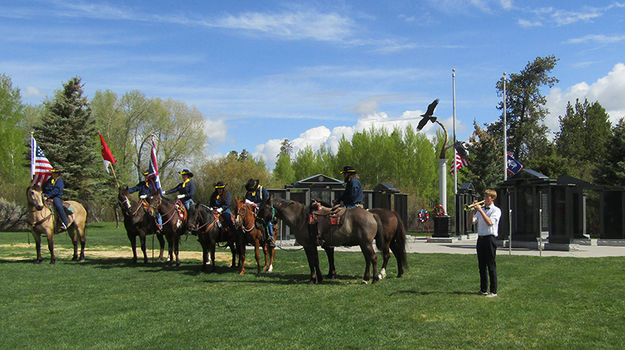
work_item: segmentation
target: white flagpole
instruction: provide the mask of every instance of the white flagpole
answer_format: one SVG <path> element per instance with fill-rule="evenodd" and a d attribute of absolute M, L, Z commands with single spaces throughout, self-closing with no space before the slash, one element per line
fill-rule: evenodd
<path fill-rule="evenodd" d="M 455 78 L 455 67 L 452 71 L 452 81 L 453 103 L 453 133 L 454 155 L 453 165 L 454 171 L 454 202 L 456 202 L 456 198 L 458 185 L 458 177 L 456 153 L 455 145 L 457 141 L 456 138 L 456 109 Z"/>
<path fill-rule="evenodd" d="M 506 119 L 507 115 L 506 116 L 507 111 L 506 102 L 506 72 L 504 72 L 503 75 L 503 136 L 504 152 L 503 156 L 504 160 L 504 181 L 508 180 L 507 179 L 507 123 Z"/>

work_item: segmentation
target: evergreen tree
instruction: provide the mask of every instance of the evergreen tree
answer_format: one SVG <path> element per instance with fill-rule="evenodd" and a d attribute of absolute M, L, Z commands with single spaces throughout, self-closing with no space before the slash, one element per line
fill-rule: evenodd
<path fill-rule="evenodd" d="M 555 143 L 558 156 L 569 160 L 571 166 L 567 168 L 568 174 L 589 181 L 593 181 L 592 176 L 595 166 L 596 160 L 604 157 L 606 150 L 606 142 L 611 133 L 611 126 L 608 115 L 604 108 L 597 102 L 590 104 L 587 99 L 582 103 L 577 99 L 574 108 L 569 101 L 566 110 L 566 114 L 560 117 L 560 130 L 556 135 Z"/>
<path fill-rule="evenodd" d="M 54 167 L 62 170 L 65 184 L 65 197 L 74 199 L 89 200 L 93 198 L 94 186 L 101 171 L 95 169 L 98 148 L 97 133 L 95 129 L 95 122 L 87 99 L 83 94 L 83 85 L 80 78 L 74 77 L 65 84 L 61 90 L 57 92 L 54 100 L 45 102 L 45 111 L 40 124 L 35 127 L 34 134 L 39 144 Z"/>
<path fill-rule="evenodd" d="M 625 159 L 623 155 L 625 155 L 625 118 L 621 118 L 617 125 L 612 130 L 612 135 L 608 139 L 606 145 L 606 151 L 603 157 L 600 158 L 595 173 L 596 182 L 602 184 L 613 187 L 625 188 Z"/>
<path fill-rule="evenodd" d="M 469 140 L 468 145 L 469 156 L 467 170 L 468 176 L 478 194 L 482 194 L 485 189 L 496 187 L 497 184 L 503 181 L 503 150 L 495 138 L 487 132 L 479 127 L 474 121 L 474 131 Z"/>
<path fill-rule="evenodd" d="M 508 152 L 516 159 L 525 164 L 533 156 L 543 154 L 547 151 L 549 144 L 547 137 L 547 127 L 542 123 L 549 110 L 545 109 L 546 98 L 539 89 L 544 86 L 553 87 L 559 80 L 549 74 L 554 68 L 558 60 L 554 55 L 546 57 L 537 57 L 533 62 L 529 62 L 519 74 L 511 74 L 506 87 L 506 116 Z M 498 121 L 488 126 L 488 132 L 499 140 L 503 142 L 503 112 Z M 499 96 L 503 96 L 503 80 L 499 80 L 495 85 Z M 503 111 L 503 102 L 500 102 L 497 108 Z"/>
<path fill-rule="evenodd" d="M 278 155 L 278 159 L 276 165 L 273 171 L 274 180 L 274 184 L 280 186 L 291 184 L 296 181 L 295 171 L 292 166 L 290 157 L 288 153 L 282 153 L 282 152 Z"/>

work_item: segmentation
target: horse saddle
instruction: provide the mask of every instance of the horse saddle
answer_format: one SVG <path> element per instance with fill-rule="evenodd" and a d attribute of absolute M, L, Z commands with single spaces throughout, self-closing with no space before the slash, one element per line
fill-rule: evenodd
<path fill-rule="evenodd" d="M 180 221 L 185 222 L 187 219 L 187 211 L 185 206 L 180 200 L 176 200 L 175 204 L 176 210 L 178 214 Z"/>
<path fill-rule="evenodd" d="M 68 226 L 69 226 L 73 223 L 74 219 L 74 209 L 69 202 L 65 201 L 63 201 L 63 210 L 64 210 L 68 220 Z M 61 222 L 60 218 L 58 218 L 58 214 L 55 209 L 54 205 L 50 205 L 49 207 L 50 209 L 54 214 L 57 218 L 57 226 L 59 226 L 60 228 Z"/>

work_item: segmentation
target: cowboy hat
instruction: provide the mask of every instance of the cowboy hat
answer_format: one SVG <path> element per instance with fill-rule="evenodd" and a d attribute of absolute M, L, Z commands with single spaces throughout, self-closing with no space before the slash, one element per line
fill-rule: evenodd
<path fill-rule="evenodd" d="M 347 165 L 349 166 L 345 166 L 341 172 L 339 173 L 343 174 L 347 173 L 349 174 L 353 174 L 357 173 L 355 169 L 351 166 Z"/>
<path fill-rule="evenodd" d="M 221 181 L 218 182 L 214 184 L 215 189 L 221 189 L 225 188 L 226 184 L 225 184 Z"/>
<path fill-rule="evenodd" d="M 191 178 L 192 177 L 194 176 L 192 172 L 191 173 L 188 169 L 184 169 L 180 172 L 178 173 L 181 175 L 185 175 Z"/>

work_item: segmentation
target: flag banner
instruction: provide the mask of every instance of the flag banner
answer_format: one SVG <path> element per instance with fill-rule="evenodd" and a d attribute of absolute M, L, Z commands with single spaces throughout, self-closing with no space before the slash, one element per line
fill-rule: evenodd
<path fill-rule="evenodd" d="M 524 167 L 522 164 L 511 156 L 510 153 L 507 153 L 507 170 L 509 174 L 514 175 L 521 171 Z"/>
<path fill-rule="evenodd" d="M 455 153 L 455 166 L 451 167 L 450 172 L 452 175 L 457 170 L 459 170 L 464 167 L 468 165 L 469 163 L 463 158 L 461 156 L 456 150 Z"/>
<path fill-rule="evenodd" d="M 156 153 L 157 153 L 154 139 L 152 139 L 152 147 L 150 160 L 148 173 L 148 177 L 154 184 L 159 193 L 163 195 L 162 189 L 161 187 L 159 174 Z"/>
<path fill-rule="evenodd" d="M 46 157 L 43 152 L 37 144 L 35 138 L 31 135 L 31 179 L 33 183 L 39 183 L 41 186 L 50 177 L 51 173 L 52 167 L 49 161 Z"/>
<path fill-rule="evenodd" d="M 101 149 L 103 160 L 104 166 L 107 173 L 109 173 L 109 166 L 112 164 L 116 164 L 116 162 L 111 152 L 104 139 L 103 138 L 102 134 L 100 134 L 101 145 Z"/>

